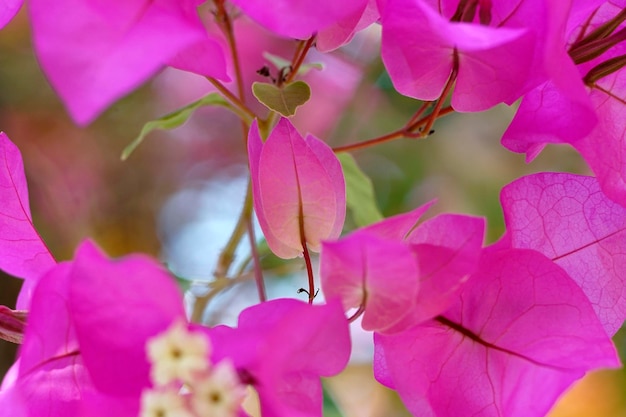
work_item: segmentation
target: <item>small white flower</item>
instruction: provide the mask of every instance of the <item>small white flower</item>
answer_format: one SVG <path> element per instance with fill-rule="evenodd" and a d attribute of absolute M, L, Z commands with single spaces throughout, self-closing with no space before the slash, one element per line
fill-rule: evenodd
<path fill-rule="evenodd" d="M 245 386 L 241 384 L 234 368 L 229 360 L 223 360 L 214 366 L 212 372 L 204 379 L 196 382 L 192 389 L 193 390 L 191 401 L 194 411 L 200 416 L 223 417 L 232 417 L 236 416 L 246 394 L 246 390 Z"/>
<path fill-rule="evenodd" d="M 198 375 L 208 372 L 209 362 L 208 358 L 210 346 L 208 337 L 202 333 L 189 331 L 184 321 L 180 320 L 171 325 L 165 332 L 149 340 L 147 344 L 147 353 L 152 365 L 151 370 L 152 382 L 157 386 L 163 386 L 175 381 L 180 381 L 191 384 Z"/>
<path fill-rule="evenodd" d="M 141 400 L 141 408 L 139 417 L 194 417 L 194 415 L 188 410 L 183 397 L 175 391 L 171 390 L 157 391 L 159 390 L 147 390 L 142 393 Z"/>

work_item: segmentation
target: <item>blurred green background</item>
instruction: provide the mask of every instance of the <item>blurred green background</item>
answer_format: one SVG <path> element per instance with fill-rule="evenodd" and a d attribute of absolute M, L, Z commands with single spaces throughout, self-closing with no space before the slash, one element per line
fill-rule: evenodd
<path fill-rule="evenodd" d="M 93 124 L 85 128 L 75 126 L 41 73 L 31 48 L 27 18 L 23 12 L 0 33 L 0 127 L 21 149 L 28 179 L 34 223 L 57 260 L 69 259 L 78 243 L 88 236 L 112 256 L 138 251 L 149 253 L 169 263 L 168 235 L 159 223 L 162 208 L 171 196 L 182 189 L 196 190 L 204 184 L 227 177 L 231 166 L 244 167 L 246 160 L 237 120 L 220 110 L 200 112 L 178 133 L 155 133 L 125 162 L 120 162 L 121 151 L 139 131 L 144 123 L 176 107 L 168 102 L 186 99 L 168 77 L 146 85 L 114 105 Z M 428 216 L 441 212 L 460 212 L 488 217 L 488 241 L 496 240 L 504 230 L 498 192 L 502 186 L 525 174 L 541 171 L 589 172 L 578 155 L 568 147 L 548 147 L 531 165 L 524 164 L 524 157 L 507 151 L 500 146 L 499 138 L 513 115 L 513 109 L 502 106 L 481 114 L 454 114 L 436 122 L 434 135 L 424 140 L 404 139 L 354 153 L 357 162 L 373 181 L 379 206 L 386 216 L 409 210 L 434 198 L 439 199 Z M 339 52 L 336 57 L 353 72 L 343 87 L 354 94 L 341 103 L 341 111 L 317 116 L 318 109 L 304 105 L 296 119 L 300 127 L 309 129 L 335 146 L 375 137 L 401 127 L 418 107 L 418 103 L 395 93 L 380 63 L 365 45 Z M 326 381 L 329 394 L 346 416 L 407 416 L 397 397 L 374 381 L 369 366 L 356 363 L 339 376 Z M 594 373 L 583 380 L 556 406 L 553 416 L 626 416 L 625 373 L 621 370 Z M 0 304 L 13 306 L 21 281 L 0 275 Z M 192 204 L 170 215 L 169 228 L 193 225 L 197 215 Z M 0 340 L 0 375 L 4 374 L 14 359 L 15 347 Z M 626 336 L 621 332 L 614 338 L 619 347 L 626 347 Z M 331 94 L 324 98 L 336 104 L 338 99 Z M 307 120 L 307 115 L 314 113 L 320 120 Z M 197 274 L 209 277 L 212 271 L 207 270 Z"/>

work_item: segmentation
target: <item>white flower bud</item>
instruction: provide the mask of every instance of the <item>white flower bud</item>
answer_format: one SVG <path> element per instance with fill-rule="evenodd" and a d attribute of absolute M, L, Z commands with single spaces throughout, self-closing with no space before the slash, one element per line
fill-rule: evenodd
<path fill-rule="evenodd" d="M 187 328 L 186 323 L 182 320 L 176 322 L 165 332 L 149 340 L 147 344 L 147 353 L 152 365 L 151 372 L 152 381 L 155 386 L 163 386 L 175 381 L 191 384 L 196 377 L 207 372 L 209 368 L 209 354 L 210 344 L 207 336 L 198 332 L 190 332 Z"/>
<path fill-rule="evenodd" d="M 141 400 L 141 408 L 139 417 L 195 417 L 187 408 L 184 398 L 175 391 L 171 390 L 157 391 L 159 390 L 147 390 L 142 393 Z"/>
<path fill-rule="evenodd" d="M 241 405 L 246 394 L 246 390 L 245 386 L 241 384 L 234 368 L 230 361 L 223 360 L 214 366 L 212 372 L 204 379 L 195 383 L 193 390 L 191 401 L 194 411 L 200 416 L 223 417 L 235 417 Z"/>

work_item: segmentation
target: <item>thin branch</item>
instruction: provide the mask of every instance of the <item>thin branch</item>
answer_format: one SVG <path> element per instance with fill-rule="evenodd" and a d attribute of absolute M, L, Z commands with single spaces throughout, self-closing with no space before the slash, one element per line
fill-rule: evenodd
<path fill-rule="evenodd" d="M 264 302 L 267 301 L 267 297 L 265 288 L 263 275 L 260 262 L 259 254 L 257 249 L 253 223 L 251 217 L 248 217 L 247 225 L 248 227 L 248 233 L 253 261 L 254 267 L 254 275 L 255 279 L 260 302 Z"/>
<path fill-rule="evenodd" d="M 305 59 L 310 49 L 314 44 L 316 35 L 314 35 L 306 41 L 301 43 L 297 49 L 291 64 L 291 70 L 285 80 L 285 84 L 293 81 Z"/>
<path fill-rule="evenodd" d="M 212 77 L 206 77 L 209 82 L 226 98 L 238 109 L 246 115 L 250 122 L 257 117 L 255 113 L 241 100 L 236 96 L 225 86 L 218 80 Z"/>
<path fill-rule="evenodd" d="M 369 147 L 401 138 L 422 138 L 427 137 L 430 131 L 423 130 L 416 132 L 419 127 L 427 123 L 431 119 L 431 114 L 418 120 L 412 124 L 408 123 L 402 128 L 381 136 L 367 140 L 351 144 L 336 147 L 332 148 L 335 153 L 342 152 L 353 151 Z M 454 110 L 451 106 L 447 106 L 439 111 L 437 119 L 454 112 Z M 415 116 L 410 119 L 413 120 Z"/>

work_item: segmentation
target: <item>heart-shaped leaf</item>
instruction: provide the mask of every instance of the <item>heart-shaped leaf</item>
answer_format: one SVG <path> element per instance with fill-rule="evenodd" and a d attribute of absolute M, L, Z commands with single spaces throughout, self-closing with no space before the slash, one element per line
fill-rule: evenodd
<path fill-rule="evenodd" d="M 256 82 L 252 85 L 253 94 L 261 103 L 271 110 L 275 111 L 286 117 L 292 116 L 296 113 L 297 108 L 307 102 L 311 95 L 311 90 L 307 83 L 301 81 L 298 81 L 279 87 L 272 84 Z"/>

